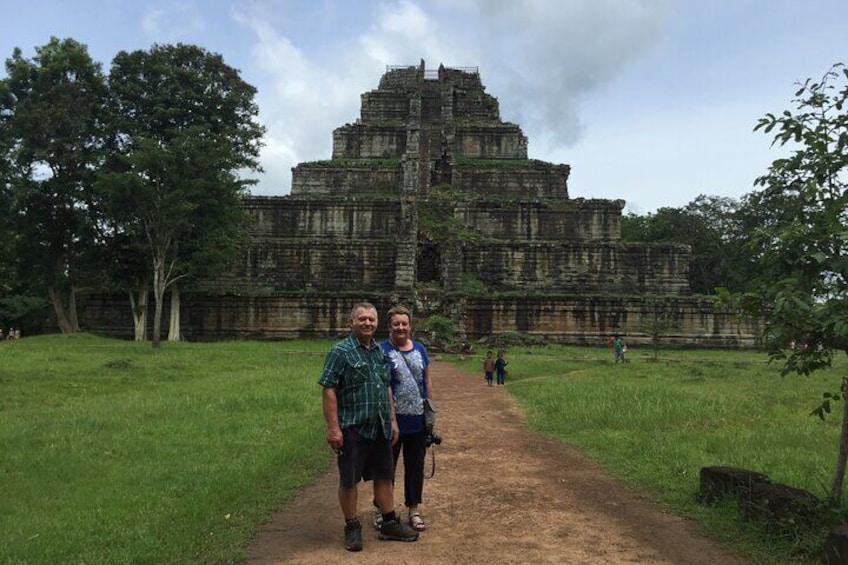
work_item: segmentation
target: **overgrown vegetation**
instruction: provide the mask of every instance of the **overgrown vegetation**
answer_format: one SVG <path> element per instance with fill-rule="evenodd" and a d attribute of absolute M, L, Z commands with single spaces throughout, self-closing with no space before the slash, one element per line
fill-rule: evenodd
<path fill-rule="evenodd" d="M 0 298 L 44 296 L 53 308 L 53 319 L 63 333 L 80 332 L 75 300 L 79 288 L 109 288 L 133 297 L 126 306 L 135 319 L 137 339 L 146 339 L 146 310 L 147 296 L 152 289 L 155 305 L 152 344 L 159 345 L 164 294 L 170 292 L 172 312 L 169 339 L 179 339 L 179 285 L 188 286 L 199 278 L 220 272 L 232 263 L 247 238 L 248 217 L 239 200 L 256 181 L 249 176 L 261 169 L 258 158 L 265 129 L 257 120 L 256 89 L 242 80 L 238 71 L 226 65 L 221 56 L 192 45 L 154 45 L 149 51 L 117 52 L 107 77 L 82 42 L 54 37 L 27 59 L 18 47 L 5 62 L 6 77 L 0 78 L 0 237 L 4 238 L 0 248 Z"/>
<path fill-rule="evenodd" d="M 457 332 L 457 323 L 449 318 L 439 315 L 432 315 L 427 318 L 418 322 L 418 329 L 421 334 L 428 337 L 430 341 L 440 344 L 449 344 L 453 342 Z"/>
<path fill-rule="evenodd" d="M 831 367 L 836 357 L 848 356 L 848 185 L 848 68 L 838 63 L 818 81 L 809 79 L 798 85 L 793 102 L 795 108 L 777 115 L 768 113 L 755 128 L 773 136 L 773 144 L 785 147 L 789 153 L 773 162 L 766 173 L 755 181 L 763 190 L 755 195 L 755 201 L 770 212 L 768 219 L 753 235 L 751 249 L 758 261 L 759 273 L 747 304 L 750 312 L 764 317 L 767 323 L 765 341 L 772 358 L 782 363 L 784 373 L 810 374 Z M 834 386 L 826 393 L 817 413 L 823 417 L 834 401 L 841 402 L 841 435 L 833 473 L 830 480 L 830 498 L 841 502 L 848 457 L 848 376 L 842 373 L 839 387 Z"/>
<path fill-rule="evenodd" d="M 430 190 L 426 199 L 417 201 L 419 235 L 432 242 L 445 243 L 477 242 L 480 238 L 480 233 L 461 218 L 457 218 L 454 214 L 455 205 L 459 199 L 458 195 L 447 185 L 440 185 L 434 187 Z"/>
<path fill-rule="evenodd" d="M 24 294 L 13 294 L 0 299 L 0 329 L 13 327 L 20 328 L 23 324 L 29 332 L 38 333 L 44 330 L 43 324 L 44 320 L 49 318 L 49 305 L 46 299 L 36 296 L 31 296 Z"/>
<path fill-rule="evenodd" d="M 462 279 L 462 292 L 469 295 L 487 295 L 489 291 L 484 282 L 474 275 L 470 273 L 464 273 Z"/>

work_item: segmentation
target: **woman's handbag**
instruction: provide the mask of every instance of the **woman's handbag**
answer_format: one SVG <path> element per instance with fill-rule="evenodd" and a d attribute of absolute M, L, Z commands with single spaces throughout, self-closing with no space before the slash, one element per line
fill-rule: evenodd
<path fill-rule="evenodd" d="M 432 433 L 435 428 L 437 415 L 437 410 L 433 401 L 429 398 L 425 398 L 423 401 L 424 406 L 425 426 L 428 432 Z"/>
<path fill-rule="evenodd" d="M 425 440 L 425 448 L 429 448 L 435 445 L 440 445 L 442 441 L 441 437 L 435 433 L 435 429 L 437 410 L 433 401 L 429 398 L 423 399 L 426 437 Z M 425 472 L 425 479 L 431 479 L 435 474 L 436 465 L 435 460 L 435 450 L 430 450 L 432 459 L 431 468 L 429 476 Z"/>

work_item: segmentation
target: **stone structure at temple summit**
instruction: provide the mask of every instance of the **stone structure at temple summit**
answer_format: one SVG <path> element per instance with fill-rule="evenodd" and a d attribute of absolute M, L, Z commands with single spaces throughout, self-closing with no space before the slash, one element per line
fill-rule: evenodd
<path fill-rule="evenodd" d="M 566 343 L 601 344 L 610 332 L 626 333 L 629 342 L 647 341 L 660 320 L 665 343 L 719 347 L 752 346 L 754 328 L 737 322 L 732 313 L 719 310 L 710 298 L 692 296 L 687 281 L 689 251 L 687 246 L 622 243 L 619 235 L 623 200 L 570 198 L 568 187 L 570 166 L 528 159 L 528 141 L 518 125 L 500 120 L 498 100 L 487 93 L 476 68 L 425 69 L 423 60 L 419 66 L 388 68 L 377 89 L 361 95 L 361 118 L 334 131 L 331 159 L 294 166 L 290 196 L 249 198 L 244 203 L 256 220 L 253 243 L 233 270 L 201 285 L 201 290 L 182 294 L 182 330 L 187 339 L 206 340 L 243 337 L 273 339 L 344 334 L 351 304 L 361 300 L 372 301 L 384 313 L 392 304 L 403 303 L 413 307 L 418 328 L 432 315 L 453 321 L 461 339 L 473 340 L 498 333 L 523 332 Z M 90 295 L 84 301 L 84 324 L 117 335 L 132 337 L 132 319 L 125 299 Z M 385 320 L 381 320 L 381 336 L 386 334 Z"/>

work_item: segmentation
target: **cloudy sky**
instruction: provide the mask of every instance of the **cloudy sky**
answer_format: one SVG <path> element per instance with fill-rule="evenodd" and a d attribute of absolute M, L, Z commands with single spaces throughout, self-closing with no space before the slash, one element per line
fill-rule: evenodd
<path fill-rule="evenodd" d="M 332 129 L 358 119 L 360 94 L 376 88 L 387 65 L 417 65 L 423 57 L 427 66 L 478 67 L 488 92 L 499 99 L 502 119 L 519 124 L 529 139 L 529 157 L 573 166 L 569 187 L 571 197 L 626 199 L 628 212 L 647 213 L 664 206 L 682 207 L 700 194 L 739 197 L 753 190 L 752 182 L 778 155 L 765 135 L 751 131 L 760 115 L 789 108 L 797 80 L 820 77 L 834 62 L 848 62 L 848 0 L 74 0 L 1 1 L 0 56 L 6 60 L 18 46 L 28 58 L 52 36 L 75 39 L 87 45 L 91 56 L 107 68 L 120 50 L 148 49 L 155 43 L 194 43 L 219 54 L 258 90 L 260 116 L 268 130 L 257 194 L 284 195 L 290 191 L 290 170 L 297 162 L 330 158 Z"/>

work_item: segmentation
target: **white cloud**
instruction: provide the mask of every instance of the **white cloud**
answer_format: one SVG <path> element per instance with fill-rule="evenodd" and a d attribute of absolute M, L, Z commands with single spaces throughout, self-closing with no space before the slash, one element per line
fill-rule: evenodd
<path fill-rule="evenodd" d="M 362 35 L 359 40 L 362 51 L 361 55 L 381 68 L 387 65 L 418 65 L 423 58 L 429 68 L 435 68 L 441 63 L 448 65 L 457 65 L 457 58 L 465 58 L 470 49 L 465 43 L 465 37 L 457 32 L 450 23 L 438 18 L 438 14 L 427 13 L 420 5 L 408 0 L 401 0 L 395 4 L 382 6 L 375 16 L 376 21 L 372 28 Z"/>
<path fill-rule="evenodd" d="M 358 98 L 341 102 L 339 79 L 327 69 L 308 59 L 307 55 L 287 38 L 279 34 L 269 23 L 265 14 L 254 7 L 249 11 L 239 14 L 238 19 L 255 33 L 256 42 L 252 49 L 252 58 L 257 69 L 268 77 L 258 95 L 258 101 L 262 120 L 267 129 L 262 159 L 265 172 L 258 187 L 252 191 L 259 194 L 284 194 L 290 191 L 290 168 L 301 161 L 330 158 L 332 130 L 339 125 L 340 111 L 344 104 L 355 105 Z"/>
<path fill-rule="evenodd" d="M 290 168 L 301 161 L 329 159 L 332 149 L 332 131 L 345 123 L 355 121 L 359 113 L 360 94 L 376 88 L 385 66 L 391 64 L 416 64 L 421 56 L 440 57 L 444 50 L 428 16 L 415 3 L 403 1 L 376 12 L 373 26 L 343 45 L 336 45 L 326 61 L 312 58 L 269 25 L 267 16 L 253 6 L 252 10 L 238 15 L 239 20 L 253 30 L 257 41 L 252 50 L 254 65 L 270 78 L 258 97 L 263 121 L 268 129 L 262 160 L 266 172 L 259 186 L 253 190 L 258 194 L 284 194 L 290 191 Z"/>
<path fill-rule="evenodd" d="M 531 2 L 470 3 L 477 9 L 470 19 L 482 22 L 478 38 L 484 46 L 484 63 L 489 71 L 484 79 L 500 97 L 503 115 L 524 127 L 531 136 L 531 149 L 534 140 L 543 147 L 575 144 L 582 132 L 578 109 L 580 102 L 649 52 L 661 41 L 669 9 L 667 0 L 602 0 L 575 2 L 560 2 L 538 0 Z"/>
<path fill-rule="evenodd" d="M 172 2 L 166 2 L 159 6 L 149 8 L 142 17 L 142 30 L 155 41 L 162 43 L 171 43 L 179 41 L 187 37 L 201 33 L 207 29 L 202 14 L 196 4 L 188 2 L 176 1 Z"/>
<path fill-rule="evenodd" d="M 328 159 L 331 153 L 332 130 L 358 117 L 360 94 L 376 87 L 386 65 L 406 64 L 415 65 L 423 58 L 431 69 L 442 63 L 448 66 L 478 66 L 487 92 L 500 99 L 502 119 L 518 123 L 530 138 L 532 151 L 540 146 L 544 155 L 556 147 L 571 145 L 582 135 L 578 108 L 582 100 L 660 42 L 669 9 L 669 0 L 587 0 L 566 2 L 537 0 L 528 2 L 461 0 L 455 2 L 399 0 L 371 5 L 370 17 L 362 19 L 368 27 L 361 30 L 321 28 L 309 40 L 321 44 L 321 50 L 308 50 L 274 27 L 270 4 L 253 4 L 237 18 L 254 33 L 253 64 L 270 78 L 259 94 L 259 103 L 268 134 L 263 159 L 266 173 L 255 193 L 276 194 L 290 192 L 290 168 L 303 160 Z M 294 159 L 282 165 L 276 160 L 281 158 Z"/>

